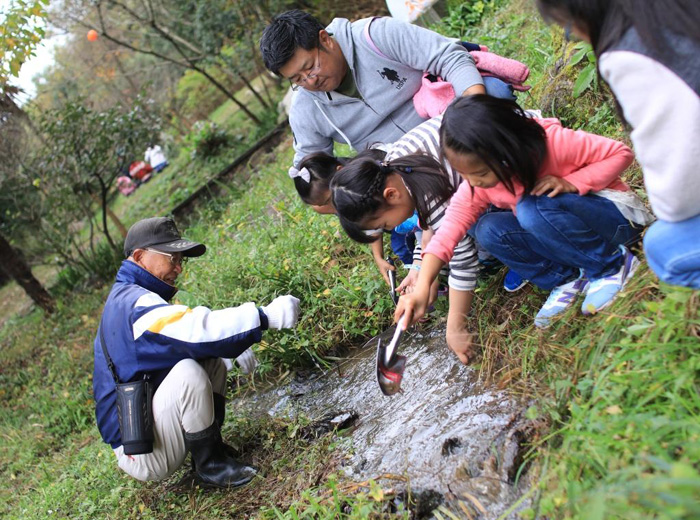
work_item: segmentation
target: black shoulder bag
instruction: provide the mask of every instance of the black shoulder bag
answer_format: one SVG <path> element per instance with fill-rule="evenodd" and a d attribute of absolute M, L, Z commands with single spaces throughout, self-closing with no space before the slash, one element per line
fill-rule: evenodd
<path fill-rule="evenodd" d="M 153 429 L 152 394 L 152 384 L 148 375 L 144 375 L 143 379 L 134 382 L 120 383 L 113 363 L 107 351 L 102 322 L 100 326 L 100 341 L 107 364 L 116 385 L 116 396 L 117 412 L 124 455 L 137 455 L 151 453 L 153 449 L 154 434 Z"/>

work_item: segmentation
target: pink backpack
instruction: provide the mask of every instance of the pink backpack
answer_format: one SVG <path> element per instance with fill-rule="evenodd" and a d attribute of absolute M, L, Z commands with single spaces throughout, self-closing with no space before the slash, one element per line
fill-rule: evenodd
<path fill-rule="evenodd" d="M 523 84 L 529 75 L 529 68 L 524 64 L 518 61 L 502 57 L 494 53 L 488 52 L 488 48 L 480 45 L 481 51 L 470 51 L 477 68 L 482 76 L 492 76 L 512 85 L 515 90 L 526 91 L 532 87 Z M 440 77 L 427 73 L 423 76 L 420 89 L 413 97 L 414 108 L 419 115 L 424 118 L 431 118 L 443 113 L 452 100 L 456 97 L 452 84 L 445 81 Z M 386 59 L 390 59 L 379 50 L 370 37 L 369 30 L 371 23 L 378 17 L 374 17 L 364 26 L 364 35 L 368 44 L 377 55 Z"/>

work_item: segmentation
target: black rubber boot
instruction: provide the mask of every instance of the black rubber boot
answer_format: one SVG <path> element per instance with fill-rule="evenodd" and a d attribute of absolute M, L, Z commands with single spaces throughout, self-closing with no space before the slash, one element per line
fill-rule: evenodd
<path fill-rule="evenodd" d="M 225 397 L 222 395 L 215 392 L 213 393 L 214 413 L 214 417 L 220 428 L 224 426 L 223 425 L 225 420 Z"/>
<path fill-rule="evenodd" d="M 203 484 L 210 486 L 222 488 L 233 488 L 241 486 L 251 481 L 256 474 L 256 469 L 241 464 L 232 458 L 226 455 L 224 446 L 222 442 L 219 425 L 215 421 L 212 425 L 203 431 L 192 433 L 185 432 L 185 442 L 192 456 L 197 475 Z"/>
<path fill-rule="evenodd" d="M 220 429 L 222 428 L 225 421 L 225 397 L 222 395 L 217 393 L 213 393 L 214 411 L 215 422 L 219 424 Z M 224 451 L 226 455 L 230 457 L 235 458 L 236 454 L 235 449 L 229 445 L 223 442 Z"/>

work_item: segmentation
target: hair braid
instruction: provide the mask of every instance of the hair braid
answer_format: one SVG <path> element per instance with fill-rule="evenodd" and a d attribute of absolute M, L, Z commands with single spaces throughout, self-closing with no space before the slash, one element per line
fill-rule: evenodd
<path fill-rule="evenodd" d="M 359 198 L 358 204 L 363 207 L 370 205 L 376 195 L 381 189 L 385 183 L 387 173 L 390 169 L 382 165 L 380 165 L 375 177 L 369 185 L 365 193 Z"/>

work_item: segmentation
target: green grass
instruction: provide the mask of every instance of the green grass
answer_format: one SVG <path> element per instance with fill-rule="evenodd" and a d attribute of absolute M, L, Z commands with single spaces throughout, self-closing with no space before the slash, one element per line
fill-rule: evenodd
<path fill-rule="evenodd" d="M 206 304 L 217 307 L 238 305 L 251 300 L 264 305 L 280 294 L 292 293 L 301 299 L 304 312 L 298 327 L 291 333 L 270 334 L 258 349 L 264 362 L 263 371 L 274 366 L 322 363 L 325 354 L 358 341 L 379 331 L 381 325 L 387 325 L 390 302 L 381 296 L 383 281 L 377 278 L 368 250 L 350 241 L 343 235 L 336 219 L 316 214 L 303 204 L 290 187 L 285 168 L 293 156 L 287 144 L 281 147 L 275 160 L 265 163 L 254 171 L 245 188 L 231 194 L 230 199 L 221 199 L 215 204 L 201 210 L 197 220 L 188 231 L 189 236 L 208 245 L 209 253 L 195 262 L 191 262 L 183 276 L 186 286 L 177 297 L 189 305 Z"/>
<path fill-rule="evenodd" d="M 472 320 L 483 352 L 476 367 L 485 379 L 534 400 L 527 416 L 546 426 L 531 441 L 529 457 L 536 480 L 532 507 L 520 514 L 520 518 L 595 519 L 691 519 L 700 517 L 700 400 L 698 382 L 700 370 L 700 294 L 660 284 L 644 263 L 618 301 L 596 317 L 583 317 L 575 307 L 547 331 L 535 330 L 531 320 L 547 294 L 530 288 L 513 295 L 502 292 L 499 275 L 483 284 L 477 293 Z M 171 488 L 182 473 L 165 483 L 140 484 L 118 471 L 110 449 L 100 442 L 94 423 L 90 387 L 93 337 L 107 286 L 62 298 L 57 315 L 47 318 L 37 313 L 10 320 L 0 331 L 0 479 L 0 516 L 27 519 L 62 518 L 408 518 L 406 511 L 390 512 L 386 501 L 394 497 L 375 482 L 352 483 L 339 476 L 338 444 L 346 441 L 331 435 L 312 442 L 299 435 L 306 423 L 239 416 L 229 418 L 223 437 L 235 439 L 245 457 L 253 453 L 266 478 L 232 494 Z M 318 364 L 342 351 L 336 347 L 357 343 L 390 322 L 391 308 L 367 250 L 346 240 L 334 219 L 317 215 L 300 203 L 285 174 L 293 153 L 288 139 L 219 197 L 193 215 L 185 234 L 210 246 L 207 255 L 188 264 L 177 299 L 189 305 L 230 306 L 252 300 L 263 305 L 277 295 L 291 292 L 302 298 L 303 320 L 295 331 L 269 333 L 256 349 L 262 365 L 259 375 L 278 375 L 288 368 Z M 558 29 L 543 25 L 528 0 L 498 0 L 486 9 L 479 27 L 464 29 L 463 37 L 489 45 L 497 53 L 523 61 L 531 67 L 532 93 L 520 97 L 524 105 L 562 118 L 568 125 L 623 139 L 622 129 L 600 87 L 574 99 L 570 92 L 581 67 L 567 67 L 563 58 L 570 53 Z M 128 222 L 167 208 L 176 179 L 164 173 L 119 211 Z M 236 126 L 236 114 L 225 104 L 211 117 Z M 198 168 L 181 152 L 170 171 L 187 172 Z M 639 169 L 631 169 L 626 179 L 641 188 Z"/>

